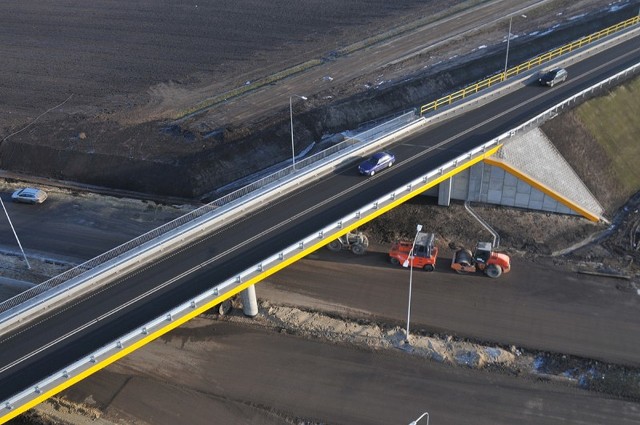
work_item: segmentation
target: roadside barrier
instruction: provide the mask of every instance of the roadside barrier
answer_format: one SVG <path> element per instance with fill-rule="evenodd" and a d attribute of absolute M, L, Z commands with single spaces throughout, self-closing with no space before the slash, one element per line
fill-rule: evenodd
<path fill-rule="evenodd" d="M 640 23 L 640 14 L 634 17 L 560 47 L 540 55 L 528 61 L 481 81 L 468 86 L 458 91 L 428 103 L 420 107 L 420 116 L 456 102 L 506 80 L 509 78 L 530 70 L 542 64 L 550 61 L 563 55 L 574 51 L 596 41 L 600 40 L 605 37 Z"/>

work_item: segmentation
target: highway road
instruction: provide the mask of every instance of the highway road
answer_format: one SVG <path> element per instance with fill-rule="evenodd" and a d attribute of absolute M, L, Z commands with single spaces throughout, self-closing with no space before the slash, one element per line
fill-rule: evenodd
<path fill-rule="evenodd" d="M 204 240 L 195 242 L 188 248 L 102 290 L 99 295 L 77 302 L 65 309 L 0 342 L 0 364 L 6 365 L 19 358 L 28 357 L 0 373 L 0 399 L 4 399 L 49 373 L 92 351 L 100 345 L 161 314 L 177 304 L 242 270 L 353 210 L 356 206 L 363 205 L 433 168 L 511 128 L 556 103 L 560 99 L 638 61 L 639 39 L 633 40 L 569 68 L 570 78 L 566 84 L 549 89 L 533 85 L 527 86 L 485 107 L 407 138 L 393 149 L 400 161 L 394 168 L 368 179 L 357 176 L 354 168 L 348 168 L 275 202 L 255 215 L 245 218 Z M 151 295 L 146 299 L 118 312 L 35 355 L 29 355 L 49 341 L 72 331 L 81 324 L 110 311 L 124 302 L 165 282 L 187 269 L 213 257 L 217 258 L 210 266 L 183 278 Z M 37 238 L 37 233 L 23 234 L 22 238 Z M 259 238 L 249 244 L 243 243 L 258 234 Z"/>

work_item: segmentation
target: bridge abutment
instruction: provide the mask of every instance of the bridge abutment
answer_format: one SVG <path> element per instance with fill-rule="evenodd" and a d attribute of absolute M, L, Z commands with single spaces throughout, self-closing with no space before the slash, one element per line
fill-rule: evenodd
<path fill-rule="evenodd" d="M 451 199 L 477 202 L 565 214 L 581 215 L 593 221 L 603 220 L 604 209 L 568 163 L 542 131 L 538 128 L 507 140 L 498 153 L 482 162 L 462 171 L 430 190 L 425 194 L 438 197 L 438 205 L 449 206 Z"/>

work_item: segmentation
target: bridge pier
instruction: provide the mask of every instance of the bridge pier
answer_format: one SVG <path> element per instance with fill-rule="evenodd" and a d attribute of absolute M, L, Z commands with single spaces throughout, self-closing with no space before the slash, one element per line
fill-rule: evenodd
<path fill-rule="evenodd" d="M 246 316 L 251 317 L 255 317 L 258 313 L 258 307 L 256 293 L 254 284 L 243 291 L 241 293 L 243 308 L 243 312 Z"/>
<path fill-rule="evenodd" d="M 443 206 L 450 206 L 451 199 L 452 185 L 452 178 L 448 178 L 448 179 L 442 182 L 438 186 L 438 205 Z"/>

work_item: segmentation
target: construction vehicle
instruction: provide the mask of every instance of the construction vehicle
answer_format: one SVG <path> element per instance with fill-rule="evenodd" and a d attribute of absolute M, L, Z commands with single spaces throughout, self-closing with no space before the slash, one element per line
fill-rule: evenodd
<path fill-rule="evenodd" d="M 413 241 L 398 240 L 392 246 L 389 252 L 390 262 L 395 265 L 412 266 L 412 267 L 421 268 L 426 271 L 434 271 L 439 248 L 435 244 L 435 235 L 432 233 L 418 232 L 415 239 L 415 246 Z M 413 258 L 410 260 L 412 246 L 414 247 Z"/>
<path fill-rule="evenodd" d="M 216 305 L 209 310 L 210 312 L 219 316 L 224 316 L 230 314 L 233 308 L 233 304 L 236 297 L 234 296 L 227 299 Z"/>
<path fill-rule="evenodd" d="M 357 255 L 363 255 L 366 251 L 369 245 L 368 237 L 361 232 L 354 233 L 350 232 L 330 242 L 327 247 L 330 251 L 337 252 L 343 250 L 349 250 Z"/>
<path fill-rule="evenodd" d="M 458 249 L 455 253 L 452 259 L 451 268 L 459 273 L 473 273 L 477 271 L 482 271 L 488 276 L 492 278 L 497 278 L 510 271 L 510 257 L 503 253 L 497 253 L 493 251 L 492 243 L 488 242 L 478 242 L 473 253 L 469 250 L 464 248 Z"/>

